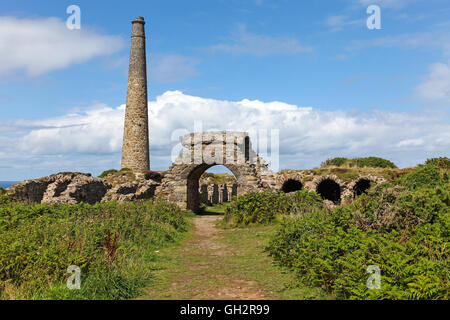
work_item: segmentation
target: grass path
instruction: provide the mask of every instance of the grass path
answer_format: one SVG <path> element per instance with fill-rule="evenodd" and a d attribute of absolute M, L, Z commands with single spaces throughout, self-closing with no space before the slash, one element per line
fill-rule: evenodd
<path fill-rule="evenodd" d="M 217 216 L 198 216 L 193 219 L 193 227 L 184 241 L 179 245 L 161 250 L 158 259 L 154 264 L 154 280 L 144 295 L 139 299 L 174 299 L 179 300 L 200 299 L 240 299 L 244 300 L 257 299 L 325 299 L 320 290 L 305 288 L 288 288 L 288 284 L 293 280 L 292 275 L 284 273 L 272 264 L 272 259 L 263 251 L 270 237 L 275 230 L 275 226 L 257 226 L 248 228 L 228 229 L 217 228 L 216 223 L 222 217 Z"/>

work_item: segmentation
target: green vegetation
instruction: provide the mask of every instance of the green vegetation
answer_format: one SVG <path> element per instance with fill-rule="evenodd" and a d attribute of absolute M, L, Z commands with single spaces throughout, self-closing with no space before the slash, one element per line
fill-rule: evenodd
<path fill-rule="evenodd" d="M 225 208 L 224 223 L 233 226 L 253 224 L 254 223 L 267 224 L 273 222 L 277 216 L 293 213 L 297 214 L 301 212 L 307 212 L 316 207 L 322 207 L 322 199 L 317 193 L 302 190 L 295 193 L 287 194 L 281 192 L 267 191 L 259 193 L 253 193 L 242 196 L 236 199 Z"/>
<path fill-rule="evenodd" d="M 222 221 L 217 215 L 194 218 L 195 233 L 188 218 L 194 216 L 171 204 L 161 201 L 119 204 L 115 203 L 64 205 L 27 204 L 14 201 L 0 188 L 0 299 L 126 299 L 141 296 L 159 299 L 215 299 L 219 298 L 260 299 L 449 299 L 450 193 L 448 158 L 435 158 L 416 168 L 396 169 L 381 167 L 351 168 L 348 162 L 312 170 L 308 177 L 329 172 L 349 180 L 362 172 L 379 173 L 389 177 L 388 182 L 375 186 L 351 203 L 326 209 L 319 194 L 303 190 L 293 193 L 269 191 L 241 196 L 230 203 L 203 208 L 205 214 L 225 213 Z M 67 268 L 74 264 L 81 268 L 81 290 L 70 290 L 66 288 Z M 381 273 L 381 288 L 372 290 L 367 288 L 368 266 L 379 266 Z M 107 178 L 116 183 L 134 177 L 131 171 L 109 171 Z"/>
<path fill-rule="evenodd" d="M 450 270 L 448 249 L 450 245 L 450 185 L 448 181 L 448 171 L 441 171 L 429 164 L 415 169 L 396 178 L 395 183 L 386 183 L 375 187 L 352 203 L 330 209 L 323 208 L 320 204 L 320 199 L 312 193 L 298 192 L 292 199 L 283 194 L 269 193 L 254 194 L 241 197 L 229 205 L 224 220 L 233 225 L 244 225 L 250 223 L 260 223 L 265 224 L 271 221 L 281 221 L 279 228 L 266 249 L 280 267 L 289 271 L 297 278 L 292 284 L 302 289 L 305 285 L 314 288 L 319 288 L 340 299 L 449 299 L 449 290 Z M 369 290 L 366 283 L 369 276 L 366 269 L 373 264 L 381 269 L 381 289 Z M 309 199 L 309 205 L 301 204 Z"/>
<path fill-rule="evenodd" d="M 202 215 L 206 215 L 223 214 L 225 211 L 228 204 L 229 203 L 223 203 L 221 204 L 216 204 L 209 206 L 208 206 L 204 204 L 200 205 L 200 207 L 197 213 L 197 214 Z"/>
<path fill-rule="evenodd" d="M 426 165 L 432 165 L 436 167 L 441 169 L 450 170 L 450 159 L 447 157 L 441 157 L 439 158 L 432 158 L 427 160 L 425 164 Z"/>
<path fill-rule="evenodd" d="M 126 299 L 138 296 L 153 277 L 149 266 L 156 256 L 155 251 L 179 240 L 188 227 L 185 213 L 176 206 L 161 201 L 121 204 L 113 203 L 66 205 L 49 205 L 41 204 L 31 205 L 20 203 L 0 202 L 0 298 L 5 299 Z M 68 275 L 66 271 L 71 264 L 81 267 L 81 290 L 69 290 L 66 286 Z"/>
<path fill-rule="evenodd" d="M 103 178 L 112 173 L 115 173 L 119 171 L 115 169 L 111 169 L 109 170 L 104 171 L 97 177 L 99 178 Z"/>
<path fill-rule="evenodd" d="M 359 158 L 350 159 L 340 157 L 334 158 L 326 160 L 321 166 L 322 167 L 334 166 L 341 167 L 350 167 L 350 168 L 354 167 L 361 168 L 365 167 L 380 168 L 391 168 L 393 169 L 398 167 L 395 164 L 388 160 L 377 157 L 373 157 Z"/>
<path fill-rule="evenodd" d="M 127 168 L 123 168 L 119 170 L 115 169 L 110 169 L 102 172 L 98 177 L 99 178 L 104 178 L 109 175 L 112 174 L 120 172 L 125 172 L 132 171 L 131 169 Z"/>
<path fill-rule="evenodd" d="M 155 262 L 155 280 L 141 299 L 174 299 L 178 300 L 195 299 L 254 299 L 328 299 L 333 298 L 320 288 L 294 287 L 289 284 L 296 278 L 293 274 L 284 272 L 274 265 L 272 259 L 263 250 L 273 236 L 276 231 L 277 225 L 255 225 L 239 228 L 218 228 L 214 225 L 220 218 L 216 216 L 203 216 L 194 218 L 195 229 L 191 230 L 180 246 L 172 246 L 160 251 Z"/>
<path fill-rule="evenodd" d="M 427 166 L 422 166 L 418 168 L 413 172 L 409 174 L 403 176 L 399 178 L 399 183 L 404 186 L 410 190 L 414 190 L 426 187 L 435 187 L 442 184 L 442 180 L 440 172 L 434 165 L 425 165 Z"/>
<path fill-rule="evenodd" d="M 0 206 L 6 205 L 9 204 L 13 202 L 13 199 L 11 197 L 4 193 L 5 194 L 1 194 L 0 192 Z"/>
<path fill-rule="evenodd" d="M 405 194 L 399 196 L 398 200 L 393 202 L 393 211 L 386 213 L 395 215 L 391 222 L 386 216 L 380 220 L 373 218 L 386 202 L 364 196 L 354 205 L 327 211 L 320 210 L 304 217 L 287 219 L 283 224 L 279 232 L 267 249 L 277 262 L 297 275 L 299 284 L 320 287 L 341 298 L 352 299 L 449 299 L 449 283 L 448 272 L 449 268 L 448 253 L 450 218 L 448 210 L 448 195 L 442 190 L 419 194 L 405 200 Z M 381 290 L 369 290 L 366 285 L 367 276 L 366 271 L 369 265 L 380 266 L 382 278 Z M 420 206 L 428 195 L 433 197 L 429 206 L 436 210 L 431 214 Z M 418 208 L 417 213 L 410 215 L 406 214 L 410 208 Z M 359 209 L 363 216 L 355 216 L 355 209 Z M 416 221 L 423 221 L 420 225 Z"/>

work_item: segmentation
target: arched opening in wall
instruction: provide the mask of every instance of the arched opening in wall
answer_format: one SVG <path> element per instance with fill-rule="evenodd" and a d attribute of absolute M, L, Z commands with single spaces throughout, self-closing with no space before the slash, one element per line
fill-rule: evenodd
<path fill-rule="evenodd" d="M 333 202 L 335 204 L 339 204 L 341 200 L 341 189 L 338 183 L 331 179 L 326 179 L 319 183 L 316 190 L 318 194 L 319 193 L 324 200 L 329 200 Z"/>
<path fill-rule="evenodd" d="M 355 198 L 365 193 L 367 193 L 368 190 L 371 186 L 371 181 L 367 179 L 361 179 L 357 181 L 353 189 L 353 194 L 354 198 Z"/>
<path fill-rule="evenodd" d="M 190 172 L 187 181 L 187 207 L 194 212 L 206 214 L 222 214 L 221 209 L 219 205 L 231 201 L 234 196 L 237 196 L 238 184 L 236 174 L 226 167 L 222 165 L 211 165 L 201 164 Z"/>
<path fill-rule="evenodd" d="M 285 193 L 289 193 L 298 191 L 302 189 L 303 187 L 302 183 L 300 181 L 293 179 L 287 179 L 283 184 L 281 190 Z"/>

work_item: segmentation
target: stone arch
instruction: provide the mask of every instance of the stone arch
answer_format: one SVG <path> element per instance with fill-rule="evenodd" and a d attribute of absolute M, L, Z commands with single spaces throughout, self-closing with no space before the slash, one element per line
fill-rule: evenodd
<path fill-rule="evenodd" d="M 367 191 L 371 186 L 371 180 L 370 180 L 366 178 L 359 178 L 355 183 L 352 189 L 353 195 L 354 199 L 355 198 L 365 193 L 367 193 Z"/>
<path fill-rule="evenodd" d="M 384 177 L 371 175 L 361 175 L 355 180 L 351 183 L 349 184 L 348 189 L 349 193 L 351 193 L 351 198 L 355 198 L 365 192 L 371 184 L 379 184 L 385 182 L 386 180 Z"/>
<path fill-rule="evenodd" d="M 303 185 L 301 181 L 296 179 L 287 179 L 283 184 L 281 188 L 281 190 L 285 193 L 289 193 L 301 190 L 303 187 Z"/>
<path fill-rule="evenodd" d="M 200 202 L 200 195 L 198 191 L 199 189 L 199 181 L 202 174 L 210 168 L 217 165 L 221 165 L 223 164 L 211 164 L 213 165 L 205 164 L 200 164 L 192 169 L 186 178 L 186 208 L 195 212 L 198 210 Z M 242 174 L 240 172 L 238 168 L 231 166 L 223 165 L 232 172 L 236 180 L 238 186 L 239 188 L 239 182 L 241 179 Z M 217 193 L 217 199 L 219 196 L 219 190 L 217 185 L 215 185 L 214 193 Z"/>
<path fill-rule="evenodd" d="M 262 187 L 262 177 L 273 174 L 268 165 L 252 148 L 251 142 L 247 133 L 243 132 L 239 132 L 218 131 L 216 132 L 205 132 L 185 135 L 180 143 L 186 149 L 180 153 L 165 175 L 159 190 L 159 195 L 169 201 L 178 204 L 180 207 L 196 211 L 198 207 L 198 200 L 199 180 L 201 175 L 210 168 L 217 165 L 223 165 L 232 172 L 237 181 L 237 188 L 232 188 L 231 196 L 241 195 L 247 193 L 260 191 Z"/>
<path fill-rule="evenodd" d="M 340 204 L 342 197 L 342 189 L 340 181 L 336 177 L 332 176 L 322 176 L 316 183 L 315 191 L 323 198 L 321 199 L 332 201 L 335 205 Z"/>

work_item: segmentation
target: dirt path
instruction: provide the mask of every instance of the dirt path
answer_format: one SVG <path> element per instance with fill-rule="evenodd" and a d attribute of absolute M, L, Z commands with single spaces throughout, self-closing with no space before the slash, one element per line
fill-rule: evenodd
<path fill-rule="evenodd" d="M 161 250 L 153 271 L 155 278 L 152 285 L 146 290 L 146 295 L 140 299 L 175 299 L 179 300 L 202 299 L 234 299 L 238 300 L 289 299 L 305 297 L 305 291 L 298 292 L 286 289 L 286 285 L 292 278 L 274 267 L 271 260 L 263 250 L 274 227 L 259 227 L 244 229 L 220 229 L 215 225 L 220 216 L 204 216 L 194 218 L 194 230 L 185 241 L 178 246 Z"/>

